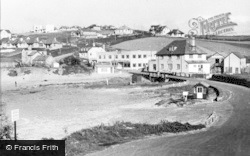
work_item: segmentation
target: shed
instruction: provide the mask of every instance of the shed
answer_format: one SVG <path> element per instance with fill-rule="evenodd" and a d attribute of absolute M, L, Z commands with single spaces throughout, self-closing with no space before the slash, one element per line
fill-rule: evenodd
<path fill-rule="evenodd" d="M 210 85 L 204 82 L 201 82 L 197 83 L 197 84 L 193 86 L 194 96 L 195 99 L 206 99 L 208 95 L 208 89 Z"/>

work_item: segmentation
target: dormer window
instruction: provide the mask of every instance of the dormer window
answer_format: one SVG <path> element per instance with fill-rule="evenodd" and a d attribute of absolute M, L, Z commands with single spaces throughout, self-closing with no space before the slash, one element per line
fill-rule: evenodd
<path fill-rule="evenodd" d="M 176 46 L 170 46 L 168 50 L 171 52 L 175 51 L 177 48 Z"/>

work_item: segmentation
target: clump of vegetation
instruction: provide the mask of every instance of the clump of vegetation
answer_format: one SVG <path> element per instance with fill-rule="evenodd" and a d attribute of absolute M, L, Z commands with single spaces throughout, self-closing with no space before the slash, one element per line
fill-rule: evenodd
<path fill-rule="evenodd" d="M 8 74 L 9 76 L 14 77 L 18 75 L 17 71 L 15 70 L 10 70 Z"/>
<path fill-rule="evenodd" d="M 12 127 L 8 121 L 8 119 L 6 115 L 4 114 L 3 107 L 5 107 L 5 105 L 2 101 L 0 104 L 0 140 L 11 140 Z"/>
<path fill-rule="evenodd" d="M 28 70 L 24 71 L 24 72 L 25 76 L 27 73 L 27 75 L 31 73 L 31 70 Z"/>
<path fill-rule="evenodd" d="M 157 135 L 163 134 L 164 132 L 175 133 L 205 128 L 205 125 L 191 125 L 188 123 L 183 124 L 178 122 L 161 121 L 160 123 L 156 124 L 137 123 L 125 122 L 117 122 L 111 126 L 100 125 L 89 129 L 84 129 L 80 131 L 72 133 L 70 136 L 66 137 L 66 154 L 69 155 L 85 154 L 96 150 L 100 150 L 111 145 L 118 144 L 137 139 L 141 138 L 145 136 L 152 135 L 156 134 Z"/>
<path fill-rule="evenodd" d="M 250 75 L 239 75 L 241 74 L 235 75 L 229 75 L 226 74 L 222 75 L 213 75 L 211 79 L 212 80 L 224 82 L 235 84 L 244 86 L 249 87 L 250 87 Z"/>

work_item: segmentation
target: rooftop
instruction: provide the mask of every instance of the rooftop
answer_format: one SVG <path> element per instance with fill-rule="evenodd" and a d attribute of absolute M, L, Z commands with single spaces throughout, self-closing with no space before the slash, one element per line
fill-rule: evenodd
<path fill-rule="evenodd" d="M 196 46 L 193 50 L 188 41 L 189 40 L 182 39 L 180 40 L 176 40 L 172 42 L 165 47 L 160 50 L 156 55 L 158 56 L 175 55 L 194 54 L 206 54 L 203 50 Z"/>

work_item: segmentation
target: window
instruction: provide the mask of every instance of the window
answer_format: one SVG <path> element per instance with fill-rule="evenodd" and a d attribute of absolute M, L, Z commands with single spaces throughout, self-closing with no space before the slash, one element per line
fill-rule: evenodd
<path fill-rule="evenodd" d="M 99 55 L 99 59 L 101 59 L 101 55 Z"/>
<path fill-rule="evenodd" d="M 156 70 L 156 64 L 153 64 L 153 70 Z"/>
<path fill-rule="evenodd" d="M 141 63 L 140 64 L 139 62 L 138 67 L 141 67 Z"/>
<path fill-rule="evenodd" d="M 195 67 L 196 69 L 196 65 L 192 65 Z"/>
<path fill-rule="evenodd" d="M 202 55 L 200 54 L 198 54 L 198 58 L 202 58 Z"/>
<path fill-rule="evenodd" d="M 107 56 L 103 55 L 103 59 L 107 58 L 105 57 Z"/>
<path fill-rule="evenodd" d="M 181 59 L 180 58 L 180 56 L 177 56 L 177 60 Z"/>
<path fill-rule="evenodd" d="M 113 56 L 109 55 L 109 59 L 112 59 L 112 57 Z"/>
<path fill-rule="evenodd" d="M 133 67 L 136 67 L 136 64 L 134 62 Z"/>
<path fill-rule="evenodd" d="M 141 58 L 141 55 L 138 55 L 138 58 Z"/>
<path fill-rule="evenodd" d="M 147 58 L 147 55 L 143 55 L 143 58 Z"/>
<path fill-rule="evenodd" d="M 136 55 L 133 55 L 133 58 L 136 58 Z"/>
<path fill-rule="evenodd" d="M 221 61 L 219 59 L 215 59 L 215 63 L 219 63 Z"/>
<path fill-rule="evenodd" d="M 177 64 L 177 70 L 180 70 L 180 64 Z"/>
<path fill-rule="evenodd" d="M 232 73 L 232 67 L 229 67 L 229 73 Z"/>
<path fill-rule="evenodd" d="M 204 88 L 201 87 L 197 87 L 197 91 L 198 93 L 202 93 L 202 89 Z"/>
<path fill-rule="evenodd" d="M 123 54 L 122 57 L 123 60 L 125 58 Z"/>
<path fill-rule="evenodd" d="M 168 69 L 171 70 L 172 70 L 173 67 L 172 64 L 168 64 Z"/>
<path fill-rule="evenodd" d="M 161 68 L 163 71 L 164 68 L 164 64 L 161 64 Z"/>
<path fill-rule="evenodd" d="M 239 72 L 239 68 L 235 68 L 235 73 L 238 74 Z"/>
<path fill-rule="evenodd" d="M 129 55 L 126 55 L 126 58 L 129 59 Z"/>
<path fill-rule="evenodd" d="M 143 63 L 143 67 L 147 66 L 145 65 L 147 64 Z"/>
<path fill-rule="evenodd" d="M 189 58 L 193 58 L 193 57 L 192 53 L 190 56 L 189 54 Z"/>
<path fill-rule="evenodd" d="M 172 56 L 169 56 L 169 60 L 173 59 L 172 58 Z"/>
<path fill-rule="evenodd" d="M 118 59 L 118 55 L 116 55 L 115 58 Z"/>

